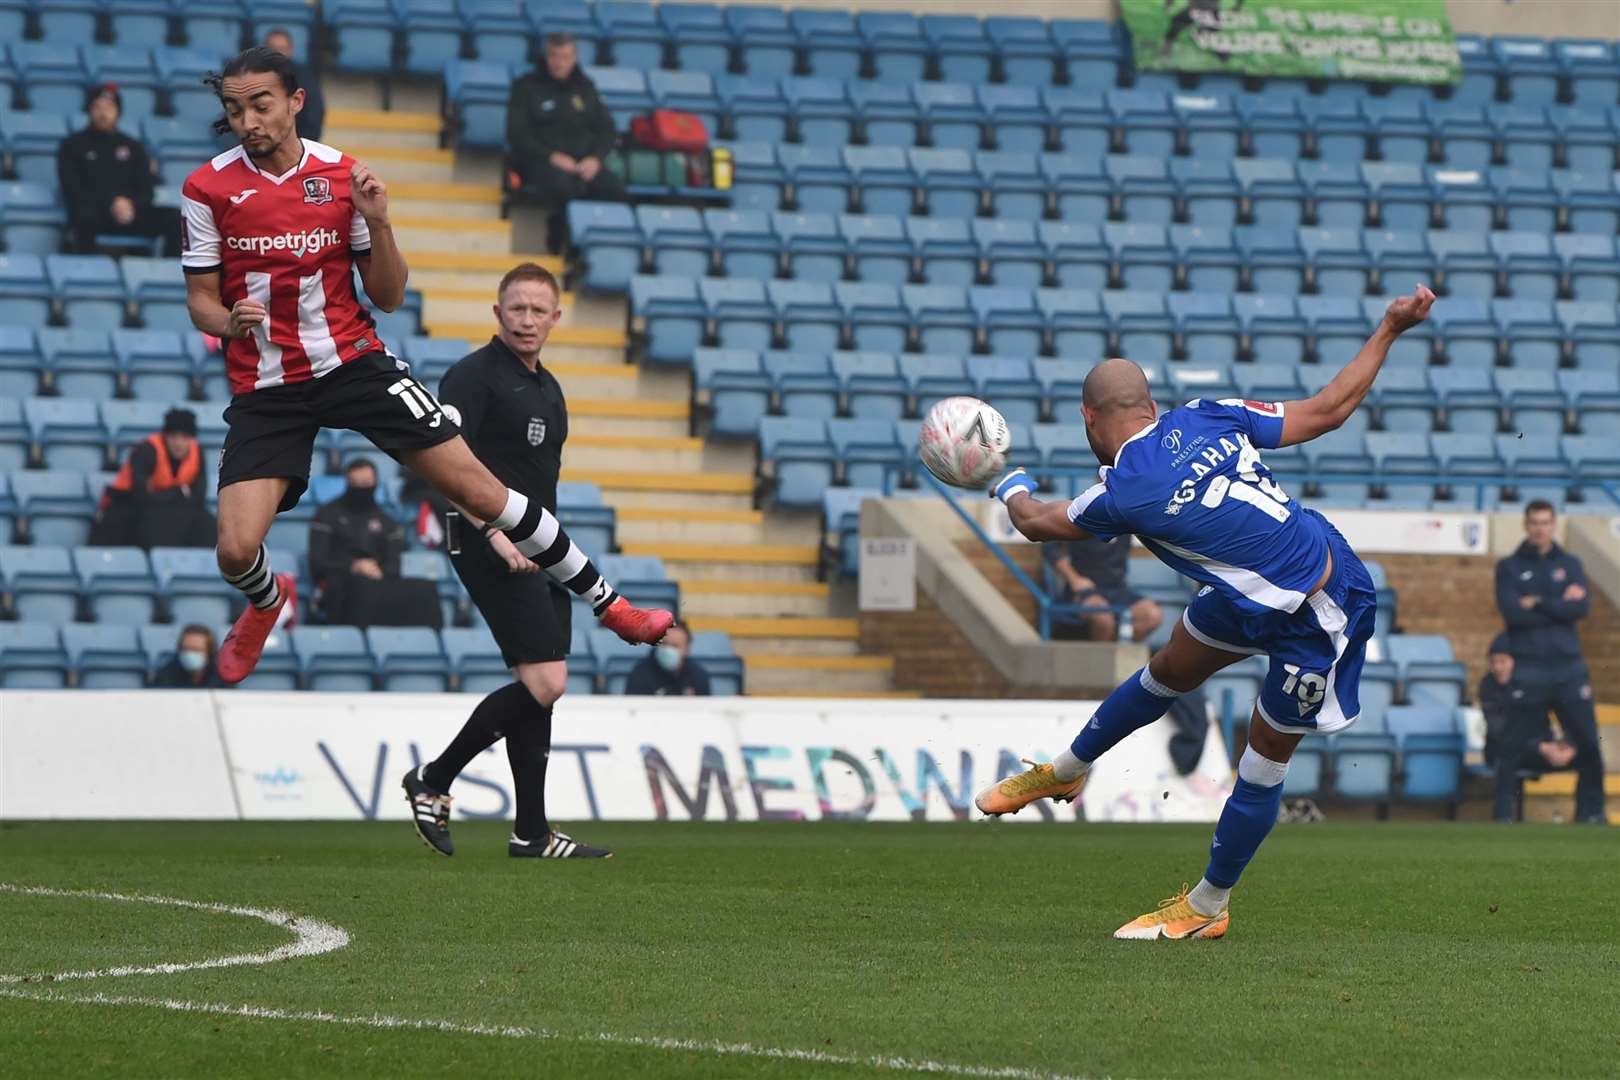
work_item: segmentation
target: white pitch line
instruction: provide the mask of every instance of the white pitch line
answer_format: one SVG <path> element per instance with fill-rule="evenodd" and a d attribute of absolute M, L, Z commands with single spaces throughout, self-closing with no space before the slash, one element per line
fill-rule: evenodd
<path fill-rule="evenodd" d="M 376 1029 L 436 1031 L 441 1033 L 607 1045 L 811 1063 L 832 1066 L 864 1067 L 895 1072 L 962 1076 L 985 1080 L 1082 1080 L 1086 1078 L 1017 1067 L 977 1066 L 885 1055 L 862 1056 L 704 1040 L 638 1036 L 611 1033 L 571 1034 L 524 1026 L 473 1024 L 382 1015 L 343 1015 L 322 1011 L 288 1010 L 269 1007 L 97 993 L 69 995 L 47 989 L 29 990 L 0 988 L 0 997 L 67 1004 L 147 1007 L 177 1012 L 301 1022 Z"/>
<path fill-rule="evenodd" d="M 188 962 L 121 966 L 92 970 L 26 975 L 0 974 L 0 985 L 135 975 L 154 975 L 237 966 L 262 965 L 289 959 L 324 954 L 348 946 L 350 935 L 341 928 L 321 920 L 293 915 L 279 910 L 195 901 L 155 895 L 114 893 L 91 890 L 68 890 L 0 883 L 0 892 L 43 897 L 91 899 L 150 904 L 255 918 L 293 933 L 296 940 L 270 950 Z"/>

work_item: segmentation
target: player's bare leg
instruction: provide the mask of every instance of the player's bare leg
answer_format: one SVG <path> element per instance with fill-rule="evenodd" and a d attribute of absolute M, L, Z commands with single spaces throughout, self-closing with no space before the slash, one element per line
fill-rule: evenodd
<path fill-rule="evenodd" d="M 1042 797 L 1068 802 L 1077 797 L 1093 761 L 1132 732 L 1165 716 L 1177 696 L 1195 689 L 1216 672 L 1245 658 L 1243 654 L 1215 648 L 1193 637 L 1183 622 L 1176 624 L 1169 643 L 1152 657 L 1148 665 L 1127 679 L 1107 697 L 1070 747 L 1059 753 L 1051 764 L 1038 764 L 979 792 L 974 801 L 981 813 L 996 816 L 1017 811 Z"/>
<path fill-rule="evenodd" d="M 517 547 L 558 582 L 588 600 L 601 623 L 625 641 L 635 644 L 656 644 L 673 623 L 673 614 L 664 610 L 636 608 L 612 589 L 573 543 L 550 512 L 503 485 L 473 453 L 464 440 L 458 437 L 437 445 L 400 455 L 404 464 L 443 495 L 492 527 L 504 531 Z"/>
<path fill-rule="evenodd" d="M 1278 731 L 1264 720 L 1257 707 L 1251 715 L 1247 747 L 1239 764 L 1237 785 L 1225 805 L 1212 842 L 1209 865 L 1199 884 L 1190 891 L 1184 886 L 1178 894 L 1161 902 L 1157 910 L 1142 915 L 1114 931 L 1116 939 L 1177 940 L 1223 937 L 1230 925 L 1229 898 L 1233 885 L 1276 821 L 1286 767 L 1303 735 Z"/>
<path fill-rule="evenodd" d="M 285 605 L 295 596 L 295 578 L 290 574 L 273 572 L 263 543 L 290 482 L 285 478 L 257 478 L 229 484 L 219 491 L 217 561 L 225 580 L 246 594 L 249 602 L 220 647 L 216 665 L 223 682 L 234 685 L 246 678 L 256 666 L 265 642 Z"/>

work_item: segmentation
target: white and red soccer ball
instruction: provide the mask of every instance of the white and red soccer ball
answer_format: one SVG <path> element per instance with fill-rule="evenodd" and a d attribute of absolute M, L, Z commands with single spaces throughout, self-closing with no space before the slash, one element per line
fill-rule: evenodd
<path fill-rule="evenodd" d="M 983 490 L 1006 470 L 1007 455 L 1011 446 L 1010 430 L 1004 417 L 986 402 L 972 397 L 958 396 L 941 400 L 930 409 L 921 426 L 917 450 L 922 463 L 938 480 L 956 487 Z"/>

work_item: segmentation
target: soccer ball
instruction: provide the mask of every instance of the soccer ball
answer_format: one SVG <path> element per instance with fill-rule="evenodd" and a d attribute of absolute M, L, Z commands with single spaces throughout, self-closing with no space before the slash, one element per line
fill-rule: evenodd
<path fill-rule="evenodd" d="M 1011 444 L 1009 428 L 1003 416 L 989 404 L 973 397 L 960 396 L 942 399 L 930 409 L 921 426 L 917 452 L 924 466 L 942 482 L 961 488 L 983 490 L 1005 470 L 1007 455 Z"/>

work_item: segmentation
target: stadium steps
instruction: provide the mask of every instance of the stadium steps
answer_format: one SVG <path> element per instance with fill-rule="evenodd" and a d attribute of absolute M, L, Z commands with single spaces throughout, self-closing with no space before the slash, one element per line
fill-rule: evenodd
<path fill-rule="evenodd" d="M 835 694 L 864 695 L 883 694 L 891 689 L 893 659 L 886 656 L 751 655 L 744 658 L 747 685 L 751 693 L 765 695 L 773 693 L 803 693 L 812 686 L 817 697 Z"/>
<path fill-rule="evenodd" d="M 606 491 L 619 490 L 650 492 L 679 496 L 718 494 L 739 494 L 752 496 L 753 478 L 746 474 L 711 472 L 662 472 L 631 470 L 587 470 L 564 466 L 560 478 L 566 481 L 582 481 L 595 483 Z"/>
<path fill-rule="evenodd" d="M 814 568 L 818 563 L 821 551 L 817 545 L 726 543 L 658 543 L 654 544 L 620 543 L 624 554 L 658 556 L 668 563 L 704 561 L 739 564 L 759 564 L 801 566 Z"/>
<path fill-rule="evenodd" d="M 765 544 L 814 543 L 819 535 L 818 522 L 807 518 L 770 514 L 754 509 L 719 509 L 704 507 L 617 507 L 617 535 L 621 544 L 660 545 L 674 543 L 724 544 L 729 543 Z M 567 453 L 573 454 L 571 439 Z"/>
<path fill-rule="evenodd" d="M 828 608 L 831 588 L 826 582 L 776 582 L 768 581 L 679 579 L 682 607 L 685 617 L 775 617 L 824 616 Z M 622 516 L 620 522 L 621 536 L 624 528 Z"/>
<path fill-rule="evenodd" d="M 510 221 L 498 219 L 445 218 L 440 216 L 414 216 L 401 213 L 391 213 L 395 235 L 403 251 L 431 250 L 437 253 L 452 252 L 477 254 L 492 251 L 510 250 L 512 243 L 512 230 Z"/>
<path fill-rule="evenodd" d="M 1576 789 L 1577 778 L 1573 772 L 1567 771 L 1547 773 L 1539 779 L 1525 781 L 1524 790 L 1526 796 L 1573 796 Z M 1609 796 L 1620 796 L 1620 773 L 1611 772 L 1605 775 L 1604 786 L 1605 794 Z"/>

